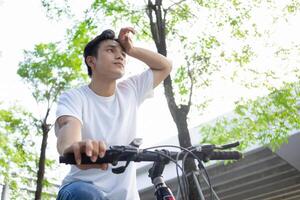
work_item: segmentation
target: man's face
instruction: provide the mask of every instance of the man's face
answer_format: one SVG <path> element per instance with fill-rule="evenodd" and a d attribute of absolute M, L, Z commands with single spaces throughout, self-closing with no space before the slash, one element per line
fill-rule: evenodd
<path fill-rule="evenodd" d="M 125 71 L 126 58 L 126 54 L 118 42 L 113 40 L 106 40 L 101 42 L 97 52 L 97 56 L 93 73 L 96 77 L 104 77 L 109 79 L 113 79 L 115 80 L 120 78 L 124 75 Z"/>

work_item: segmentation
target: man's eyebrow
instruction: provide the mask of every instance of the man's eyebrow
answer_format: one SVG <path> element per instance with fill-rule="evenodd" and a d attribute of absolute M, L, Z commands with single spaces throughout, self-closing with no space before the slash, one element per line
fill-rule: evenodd
<path fill-rule="evenodd" d="M 114 44 L 110 44 L 105 47 L 110 47 L 115 48 L 119 46 L 120 45 Z"/>
<path fill-rule="evenodd" d="M 105 47 L 107 48 L 118 48 L 118 46 L 121 50 L 121 51 L 125 53 L 124 49 L 119 45 L 117 44 L 110 44 Z"/>

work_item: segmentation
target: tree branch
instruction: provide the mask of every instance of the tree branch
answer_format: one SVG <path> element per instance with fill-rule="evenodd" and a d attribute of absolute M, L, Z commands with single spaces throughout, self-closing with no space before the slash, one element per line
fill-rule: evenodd
<path fill-rule="evenodd" d="M 50 111 L 50 109 L 48 106 L 44 119 L 43 120 L 43 124 L 47 124 L 47 119 L 49 115 Z"/>
<path fill-rule="evenodd" d="M 165 94 L 167 101 L 169 109 L 173 118 L 173 119 L 177 119 L 176 111 L 178 110 L 178 106 L 176 104 L 173 91 L 172 81 L 170 75 L 164 80 L 163 85 L 164 83 L 164 88 Z"/>
<path fill-rule="evenodd" d="M 185 1 L 187 0 L 182 0 L 180 1 L 175 3 L 171 5 L 167 8 L 165 9 L 166 11 L 171 10 L 172 7 L 180 4 L 184 1 Z"/>
<path fill-rule="evenodd" d="M 184 1 L 186 0 L 181 0 L 180 2 L 174 3 L 174 4 L 170 6 L 166 9 L 164 9 L 168 11 L 173 10 L 169 8 L 176 5 L 183 9 L 181 5 L 180 4 Z M 190 12 L 189 14 L 196 18 L 197 18 L 197 16 Z"/>
<path fill-rule="evenodd" d="M 187 104 L 188 108 L 188 112 L 189 112 L 191 104 L 192 99 L 193 89 L 194 83 L 191 70 L 189 65 L 187 66 L 188 70 L 188 76 L 190 79 L 191 83 L 190 88 L 190 92 L 189 96 L 188 105 Z"/>

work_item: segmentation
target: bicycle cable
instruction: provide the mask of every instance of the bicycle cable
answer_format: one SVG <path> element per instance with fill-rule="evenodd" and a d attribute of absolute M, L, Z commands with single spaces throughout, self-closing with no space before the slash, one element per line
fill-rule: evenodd
<path fill-rule="evenodd" d="M 210 179 L 206 169 L 205 168 L 198 156 L 197 156 L 192 152 L 194 150 L 198 147 L 190 147 L 186 148 L 174 145 L 157 145 L 159 146 L 155 146 L 146 148 L 144 148 L 148 150 L 148 149 L 165 148 L 165 147 L 178 148 L 185 151 L 193 156 L 198 162 L 198 166 L 202 166 L 201 167 L 204 171 L 206 178 L 207 176 L 208 185 L 210 189 L 210 192 L 211 200 L 213 200 L 213 191 Z M 183 168 L 180 169 L 184 172 L 184 161 L 183 159 L 182 164 Z M 189 184 L 185 184 L 187 185 L 187 189 L 184 191 L 188 190 L 189 192 L 188 185 Z M 186 180 L 187 178 L 187 177 L 185 173 L 184 174 Z M 181 185 L 179 185 L 180 190 L 181 189 Z M 187 148 L 192 148 L 192 151 L 190 149 Z M 177 157 L 177 162 L 179 161 Z M 181 153 L 180 151 L 179 154 Z M 188 194 L 187 196 L 189 196 Z M 187 199 L 189 200 L 189 198 Z M 178 176 L 178 173 L 177 174 Z"/>

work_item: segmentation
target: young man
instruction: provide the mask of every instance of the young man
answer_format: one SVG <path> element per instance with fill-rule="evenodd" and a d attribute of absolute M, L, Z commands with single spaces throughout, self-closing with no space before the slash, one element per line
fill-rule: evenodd
<path fill-rule="evenodd" d="M 57 115 L 55 130 L 57 138 L 57 148 L 60 155 L 71 152 L 74 153 L 77 165 L 71 167 L 69 174 L 64 178 L 63 183 L 58 195 L 57 199 L 62 200 L 101 200 L 105 199 L 112 200 L 139 200 L 136 184 L 136 173 L 134 163 L 129 164 L 129 165 L 123 174 L 112 174 L 110 166 L 106 164 L 98 165 L 80 165 L 81 159 L 80 153 L 85 153 L 95 162 L 98 156 L 103 158 L 107 146 L 114 145 L 127 145 L 136 137 L 136 120 L 137 108 L 159 83 L 163 81 L 169 74 L 171 70 L 171 63 L 163 56 L 154 52 L 134 46 L 128 33 L 134 33 L 133 28 L 127 27 L 120 30 L 117 40 L 113 31 L 109 30 L 105 31 L 87 44 L 84 50 L 84 56 L 91 82 L 87 85 L 66 92 L 61 95 L 58 102 Z M 142 61 L 148 65 L 149 69 L 139 75 L 131 77 L 126 80 L 117 83 L 116 81 L 125 74 L 126 54 Z"/>

